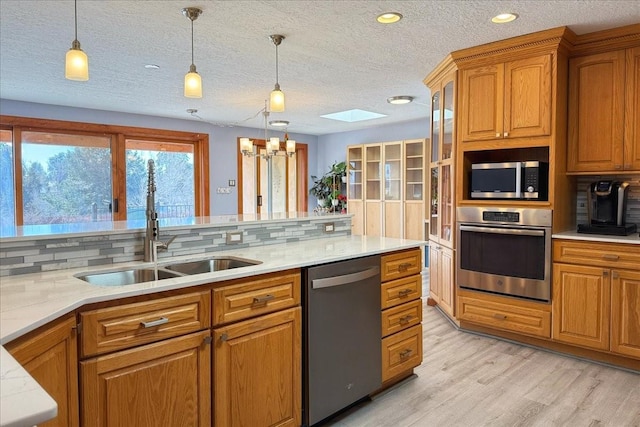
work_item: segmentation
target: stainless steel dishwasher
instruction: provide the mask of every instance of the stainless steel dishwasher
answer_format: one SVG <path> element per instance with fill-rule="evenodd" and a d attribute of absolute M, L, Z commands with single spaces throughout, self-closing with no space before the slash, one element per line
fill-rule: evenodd
<path fill-rule="evenodd" d="M 381 306 L 380 255 L 316 266 L 306 269 L 305 274 L 303 321 L 303 426 L 311 426 L 370 394 L 381 386 Z"/>

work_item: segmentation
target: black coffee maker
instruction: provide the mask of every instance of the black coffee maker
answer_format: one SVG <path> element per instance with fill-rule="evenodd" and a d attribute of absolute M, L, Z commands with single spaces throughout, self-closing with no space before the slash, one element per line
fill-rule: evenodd
<path fill-rule="evenodd" d="M 588 224 L 578 224 L 578 232 L 583 233 L 615 235 L 627 235 L 633 233 L 637 230 L 636 224 L 626 224 L 625 219 L 627 199 L 629 188 L 629 182 L 602 181 L 598 181 L 590 184 L 587 189 L 587 202 Z"/>

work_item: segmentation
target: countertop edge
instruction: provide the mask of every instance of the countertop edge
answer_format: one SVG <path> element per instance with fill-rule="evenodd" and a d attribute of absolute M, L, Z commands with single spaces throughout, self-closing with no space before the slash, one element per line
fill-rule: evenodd
<path fill-rule="evenodd" d="M 625 244 L 640 245 L 640 237 L 637 232 L 627 236 L 604 235 L 579 233 L 576 231 L 566 231 L 562 232 L 552 234 L 552 239 L 559 239 L 576 240 L 594 242 L 612 243 Z"/>

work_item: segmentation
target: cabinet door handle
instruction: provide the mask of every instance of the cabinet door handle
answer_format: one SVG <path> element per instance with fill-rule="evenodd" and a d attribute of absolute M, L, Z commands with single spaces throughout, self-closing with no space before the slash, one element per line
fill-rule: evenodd
<path fill-rule="evenodd" d="M 411 289 L 403 289 L 398 292 L 398 296 L 403 297 L 401 296 L 406 296 L 414 291 Z"/>
<path fill-rule="evenodd" d="M 274 295 L 268 294 L 266 294 L 266 295 L 258 297 L 254 297 L 253 300 L 253 304 L 258 304 L 265 303 L 275 298 Z"/>
<path fill-rule="evenodd" d="M 607 270 L 603 270 L 603 274 L 602 272 L 603 277 L 608 277 L 609 275 L 609 271 Z"/>
<path fill-rule="evenodd" d="M 413 351 L 414 350 L 409 349 L 405 349 L 399 353 L 400 358 L 403 359 L 409 356 L 410 356 Z"/>
<path fill-rule="evenodd" d="M 502 135 L 498 132 L 496 134 L 497 139 L 498 138 Z"/>
<path fill-rule="evenodd" d="M 220 336 L 220 341 L 225 342 L 228 340 L 228 337 L 227 333 L 222 333 Z"/>
<path fill-rule="evenodd" d="M 493 317 L 496 319 L 501 320 L 506 320 L 507 318 L 507 316 L 503 314 L 499 313 L 494 313 Z"/>
<path fill-rule="evenodd" d="M 400 324 L 404 324 L 409 323 L 409 321 L 414 317 L 411 315 L 407 315 L 400 318 L 399 321 Z"/>
<path fill-rule="evenodd" d="M 504 137 L 508 137 L 509 135 L 509 133 L 508 132 L 504 132 Z"/>
<path fill-rule="evenodd" d="M 613 271 L 612 274 L 612 278 L 616 279 L 619 278 L 619 272 L 615 271 Z"/>
<path fill-rule="evenodd" d="M 601 257 L 605 260 L 613 261 L 617 261 L 619 258 L 619 256 L 618 255 L 610 254 L 605 254 Z"/>
<path fill-rule="evenodd" d="M 162 317 L 158 319 L 153 321 L 145 322 L 140 322 L 140 325 L 144 328 L 149 328 L 157 326 L 168 323 L 169 319 L 165 317 Z"/>
<path fill-rule="evenodd" d="M 408 270 L 412 265 L 411 263 L 401 263 L 400 265 L 399 263 L 398 270 L 400 272 L 404 272 Z"/>

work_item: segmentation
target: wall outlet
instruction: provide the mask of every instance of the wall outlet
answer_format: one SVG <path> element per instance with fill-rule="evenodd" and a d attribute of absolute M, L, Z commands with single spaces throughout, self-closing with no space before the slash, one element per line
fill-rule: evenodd
<path fill-rule="evenodd" d="M 239 244 L 243 242 L 243 233 L 240 231 L 236 232 L 228 232 L 226 235 L 226 243 L 229 244 Z"/>
<path fill-rule="evenodd" d="M 333 233 L 335 230 L 335 223 L 333 222 L 329 222 L 331 223 L 325 223 L 323 224 L 325 233 Z"/>

